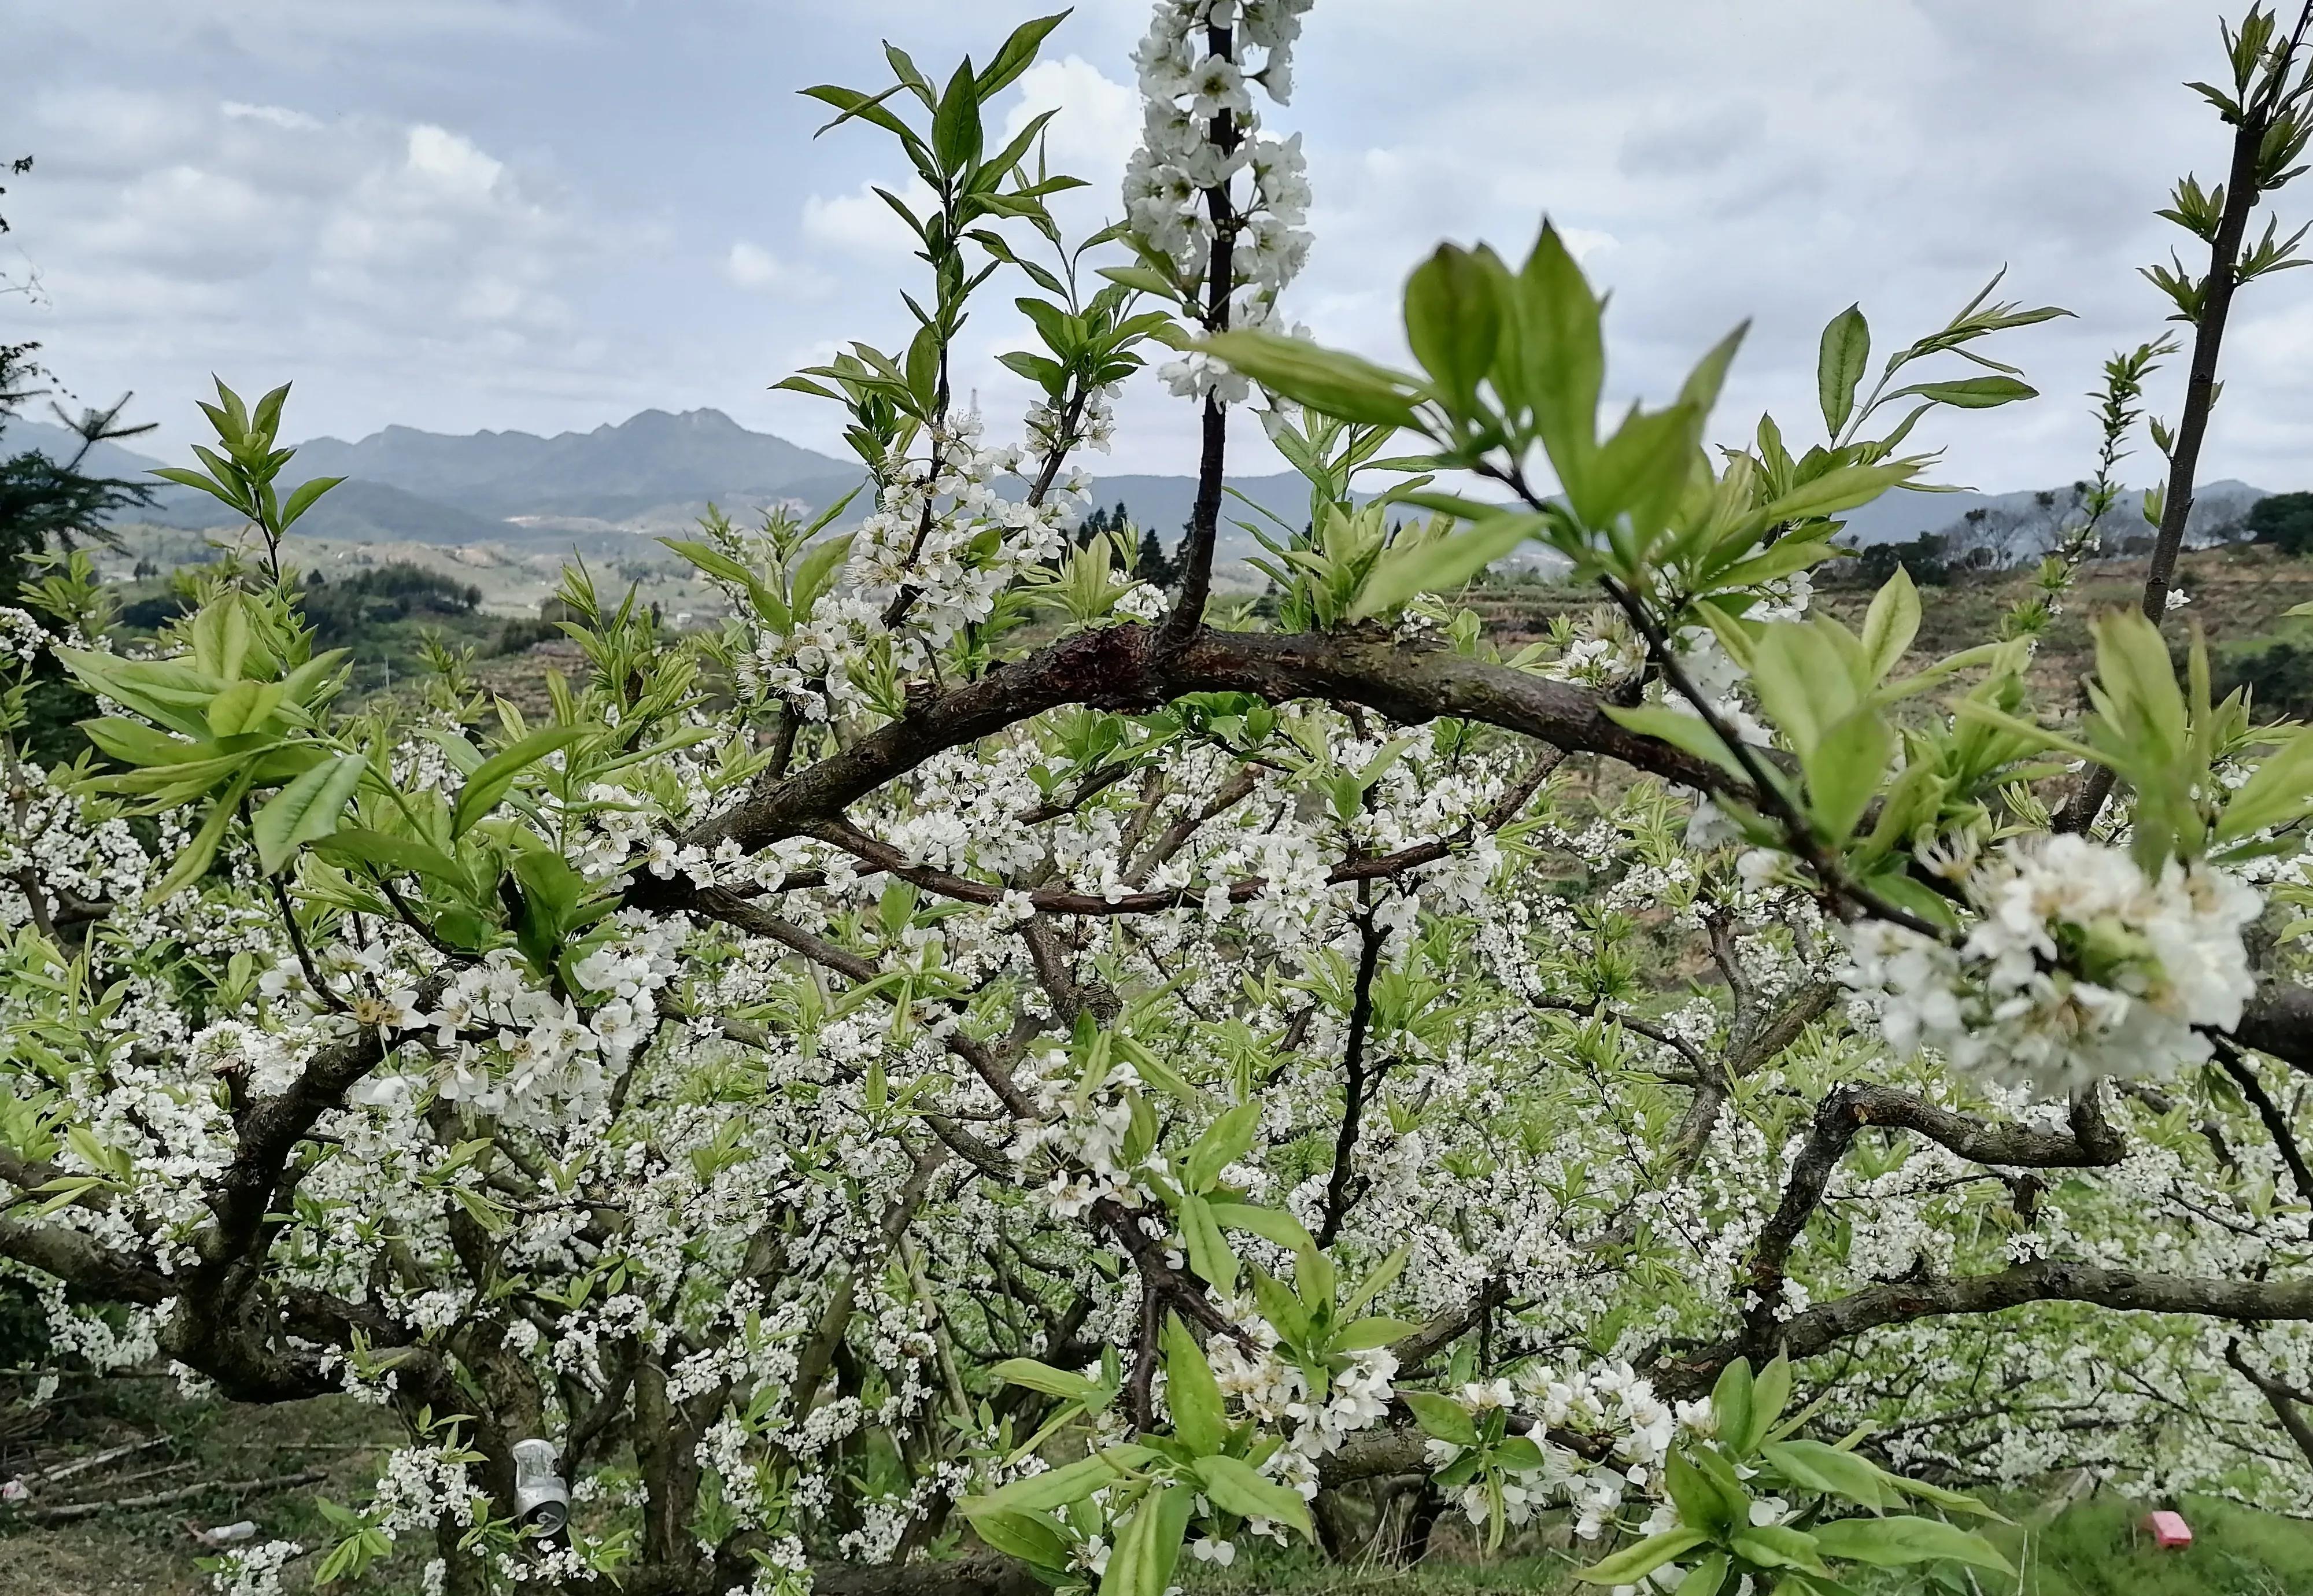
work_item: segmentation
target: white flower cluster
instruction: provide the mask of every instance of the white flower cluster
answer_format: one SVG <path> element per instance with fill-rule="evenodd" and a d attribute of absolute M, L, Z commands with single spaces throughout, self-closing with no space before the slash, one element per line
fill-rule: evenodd
<path fill-rule="evenodd" d="M 217 1596 L 280 1596 L 282 1572 L 288 1562 L 303 1554 L 304 1548 L 296 1542 L 277 1539 L 227 1552 L 211 1574 L 211 1588 Z"/>
<path fill-rule="evenodd" d="M 1086 396 L 1072 430 L 1062 410 L 1047 400 L 1033 405 L 1025 415 L 1024 430 L 1031 451 L 1041 457 L 1063 453 L 1079 445 L 1104 454 L 1111 451 L 1114 429 L 1114 398 L 1116 385 L 1091 390 Z"/>
<path fill-rule="evenodd" d="M 1096 1091 L 1084 1095 L 1065 1073 L 1048 1074 L 1035 1088 L 1036 1105 L 1045 1122 L 1019 1138 L 1014 1155 L 1025 1164 L 1038 1149 L 1049 1150 L 1060 1165 L 1040 1193 L 1052 1213 L 1071 1220 L 1105 1198 L 1136 1208 L 1142 1198 L 1135 1170 L 1127 1165 L 1125 1145 L 1132 1123 L 1131 1094 L 1140 1084 L 1130 1063 L 1118 1063 L 1105 1075 Z M 1048 1057 L 1047 1067 L 1065 1071 L 1069 1055 L 1060 1052 Z"/>
<path fill-rule="evenodd" d="M 418 1013 L 414 990 L 356 999 L 351 1019 L 390 1034 L 433 1031 L 432 1048 L 442 1061 L 435 1086 L 443 1098 L 467 1101 L 482 1112 L 527 1117 L 598 1100 L 609 1085 L 605 1071 L 621 1069 L 649 1038 L 657 1022 L 656 993 L 675 975 L 682 931 L 637 911 L 624 911 L 612 922 L 620 936 L 584 955 L 570 969 L 588 994 L 607 994 L 586 1009 L 534 984 L 517 953 L 501 948 L 458 971 L 431 1013 Z M 399 1101 L 409 1092 L 409 1083 L 400 1076 L 380 1072 L 355 1089 L 354 1100 L 374 1107 Z"/>
<path fill-rule="evenodd" d="M 1237 1416 L 1286 1431 L 1285 1442 L 1262 1466 L 1263 1471 L 1312 1500 L 1320 1487 L 1319 1460 L 1337 1451 L 1350 1435 L 1383 1421 L 1393 1398 L 1397 1359 L 1385 1348 L 1350 1354 L 1348 1367 L 1330 1377 L 1323 1398 L 1313 1395 L 1306 1371 L 1277 1354 L 1278 1333 L 1247 1300 L 1238 1299 L 1216 1305 L 1242 1331 L 1244 1339 L 1215 1335 L 1205 1350 L 1224 1401 L 1234 1406 Z M 1258 1519 L 1250 1525 L 1252 1533 L 1284 1540 L 1283 1527 Z M 1219 1542 L 1200 1556 L 1226 1565 L 1234 1555 L 1229 1542 Z"/>
<path fill-rule="evenodd" d="M 909 632 L 898 639 L 898 666 L 920 670 L 928 657 L 924 646 L 940 647 L 967 625 L 984 621 L 1023 569 L 1062 555 L 1087 504 L 1086 479 L 1073 470 L 1058 472 L 1038 503 L 998 491 L 1003 478 L 1038 474 L 1070 440 L 1047 406 L 1027 419 L 1036 458 L 1017 446 L 982 447 L 980 414 L 965 411 L 927 431 L 928 454 L 896 463 L 851 542 L 844 579 L 818 599 L 807 621 L 784 632 L 761 626 L 737 667 L 743 688 L 783 701 L 807 720 L 819 721 L 869 705 L 857 679 L 874 674 L 871 653 L 891 632 L 883 619 L 902 590 L 911 593 Z M 1104 445 L 1111 425 L 1109 394 L 1091 394 L 1076 439 Z"/>
<path fill-rule="evenodd" d="M 1956 1064 L 2061 1092 L 2100 1076 L 2164 1077 L 2184 1062 L 2206 1059 L 2212 1049 L 2200 1027 L 2230 1029 L 2255 988 L 2242 933 L 2262 911 L 2261 895 L 2221 869 L 2171 862 L 2150 879 L 2124 851 L 2072 835 L 2053 835 L 2011 843 L 1988 858 L 1972 860 L 1965 851 L 1946 862 L 1980 917 L 1958 948 L 1900 927 L 1868 921 L 1849 931 L 1851 986 L 1876 998 L 1881 1033 L 1898 1052 L 1936 1047 Z"/>
<path fill-rule="evenodd" d="M 1259 83 L 1280 105 L 1290 98 L 1290 53 L 1311 0 L 1159 0 L 1135 58 L 1144 104 L 1144 140 L 1129 164 L 1122 192 L 1130 225 L 1140 242 L 1168 259 L 1180 283 L 1199 284 L 1210 268 L 1217 237 L 1224 228 L 1232 246 L 1227 298 L 1229 325 L 1253 328 L 1271 322 L 1279 296 L 1306 260 L 1311 237 L 1303 228 L 1310 198 L 1298 134 L 1284 140 L 1262 135 L 1250 85 Z M 1229 403 L 1250 395 L 1245 381 L 1202 356 L 1192 354 L 1164 367 L 1159 375 L 1176 393 L 1196 398 L 1212 392 Z M 1247 50 L 1262 51 L 1262 66 L 1247 70 Z"/>
<path fill-rule="evenodd" d="M 38 620 L 22 609 L 13 606 L 0 606 L 0 666 L 30 667 L 51 641 L 48 633 Z"/>
<path fill-rule="evenodd" d="M 1707 1432 L 1711 1419 L 1708 1403 L 1669 1405 L 1624 1361 L 1562 1371 L 1546 1363 L 1529 1363 L 1507 1378 L 1467 1383 L 1452 1395 L 1473 1416 L 1495 1408 L 1515 1409 L 1533 1415 L 1529 1437 L 1543 1453 L 1543 1466 L 1501 1481 L 1502 1509 L 1509 1524 L 1524 1524 L 1541 1508 L 1562 1502 L 1575 1511 L 1577 1536 L 1594 1539 L 1614 1517 L 1630 1492 L 1655 1490 L 1680 1430 Z M 1611 1438 L 1611 1460 L 1594 1461 L 1552 1441 L 1552 1431 Z M 1491 1509 L 1486 1483 L 1479 1478 L 1462 1491 L 1462 1507 L 1473 1523 L 1484 1523 Z M 1427 1445 L 1432 1465 L 1443 1468 L 1458 1457 L 1461 1448 L 1433 1439 Z"/>
<path fill-rule="evenodd" d="M 472 1486 L 465 1462 L 453 1461 L 445 1447 L 417 1446 L 397 1449 L 388 1456 L 377 1479 L 372 1510 L 374 1526 L 391 1541 L 404 1535 L 429 1536 L 444 1518 L 466 1527 L 473 1523 Z"/>
<path fill-rule="evenodd" d="M 879 612 L 904 586 L 919 591 L 914 613 L 935 643 L 943 643 L 964 624 L 984 621 L 1021 566 L 1050 560 L 1060 552 L 1082 506 L 1077 495 L 1051 494 L 1039 506 L 1001 497 L 993 485 L 999 477 L 1019 472 L 1024 457 L 1016 447 L 981 448 L 980 416 L 969 410 L 932 431 L 929 459 L 906 462 L 882 491 L 876 511 L 862 523 L 850 550 L 851 601 Z M 1001 532 L 1002 544 L 995 558 L 984 558 L 973 547 L 990 526 Z"/>

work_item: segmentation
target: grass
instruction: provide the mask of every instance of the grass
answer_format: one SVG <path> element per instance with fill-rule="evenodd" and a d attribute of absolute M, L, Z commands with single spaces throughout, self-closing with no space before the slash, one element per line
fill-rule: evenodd
<path fill-rule="evenodd" d="M 176 1397 L 166 1380 L 105 1381 L 48 1407 L 38 1429 L 0 1442 L 0 1475 L 36 1472 L 140 1439 L 160 1445 L 37 1494 L 37 1503 L 111 1499 L 198 1481 L 279 1479 L 308 1468 L 326 1471 L 322 1483 L 247 1495 L 221 1490 L 163 1507 L 37 1527 L 0 1511 L 0 1591 L 10 1596 L 198 1596 L 207 1590 L 190 1530 L 253 1519 L 262 1539 L 294 1539 L 309 1550 L 288 1568 L 287 1592 L 305 1596 L 321 1550 L 335 1538 L 313 1504 L 316 1495 L 358 1503 L 399 1430 L 385 1414 L 339 1397 L 266 1409 Z M 2006 1504 L 2018 1523 L 1989 1531 L 2021 1573 L 2015 1578 L 1983 1575 L 1957 1596 L 2313 1596 L 2313 1524 L 2202 1498 L 2183 1503 L 2195 1542 L 2184 1552 L 2159 1552 L 2135 1527 L 2146 1507 L 2124 1496 L 2099 1494 L 2045 1521 L 2027 1497 Z M 1189 1596 L 1473 1596 L 1513 1591 L 1555 1596 L 1600 1592 L 1570 1577 L 1578 1556 L 1548 1549 L 1566 1534 L 1561 1514 L 1514 1544 L 1515 1556 L 1481 1556 L 1468 1527 L 1449 1517 L 1438 1525 L 1432 1560 L 1414 1568 L 1331 1565 L 1306 1549 L 1244 1556 L 1226 1571 L 1184 1558 L 1178 1575 Z M 416 1596 L 427 1547 L 413 1544 L 365 1576 L 357 1596 Z M 1858 1596 L 1948 1596 L 1954 1587 L 1869 1574 L 1850 1581 Z"/>
<path fill-rule="evenodd" d="M 2300 1596 L 2313 1592 L 2313 1525 L 2216 1501 L 2189 1500 L 2181 1509 L 2194 1530 L 2194 1544 L 2181 1550 L 2159 1551 L 2135 1526 L 2144 1510 L 2118 1498 L 2100 1497 L 2075 1506 L 2042 1529 L 1996 1535 L 2012 1557 L 2022 1556 L 2020 1583 L 1985 1583 L 1985 1596 Z"/>
<path fill-rule="evenodd" d="M 399 1427 L 382 1412 L 338 1397 L 267 1408 L 177 1398 L 166 1380 L 137 1380 L 101 1381 L 83 1393 L 88 1400 L 60 1402 L 45 1412 L 50 1422 L 9 1445 L 4 1474 L 32 1474 L 132 1442 L 156 1442 L 153 1449 L 34 1492 L 33 1505 L 110 1500 L 206 1482 L 220 1486 L 321 1469 L 325 1479 L 279 1491 L 215 1489 L 151 1510 L 111 1512 L 61 1524 L 36 1525 L 0 1518 L 0 1590 L 11 1596 L 197 1596 L 209 1588 L 195 1560 L 206 1555 L 191 1531 L 250 1519 L 259 1526 L 259 1539 L 290 1538 L 311 1548 L 327 1546 L 335 1537 L 313 1503 L 318 1495 L 341 1502 L 364 1500 L 383 1454 L 399 1441 Z M 305 1591 L 315 1557 L 293 1565 L 290 1591 Z M 420 1558 L 411 1557 L 401 1588 L 415 1592 Z M 365 1590 L 383 1596 L 387 1584 L 374 1583 Z"/>
<path fill-rule="evenodd" d="M 2189 1500 L 2182 1508 L 2195 1534 L 2192 1548 L 2161 1552 L 2136 1527 L 2146 1507 L 2117 1496 L 2099 1496 L 2070 1507 L 2045 1524 L 2036 1524 L 2019 1505 L 2016 1526 L 1994 1526 L 1991 1537 L 2018 1567 L 2015 1577 L 1979 1573 L 1972 1592 L 1964 1580 L 1958 1589 L 1969 1596 L 2313 1596 L 2313 1525 L 2214 1500 Z M 1571 1579 L 1572 1562 L 1560 1555 L 1508 1556 L 1482 1563 L 1430 1562 L 1412 1569 L 1334 1566 L 1306 1554 L 1294 1552 L 1248 1561 L 1224 1572 L 1185 1563 L 1179 1576 L 1189 1596 L 1468 1596 L 1513 1591 L 1559 1596 L 1601 1591 Z M 1851 1581 L 1860 1596 L 1941 1596 L 1944 1589 L 1916 1575 L 1890 1574 Z"/>

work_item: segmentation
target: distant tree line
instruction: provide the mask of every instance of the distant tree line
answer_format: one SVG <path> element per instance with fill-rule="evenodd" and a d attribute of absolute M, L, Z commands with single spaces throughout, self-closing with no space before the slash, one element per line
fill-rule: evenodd
<path fill-rule="evenodd" d="M 2246 524 L 2253 542 L 2275 546 L 2284 554 L 2294 556 L 2313 552 L 2313 492 L 2300 491 L 2272 495 L 2257 502 L 2247 514 Z"/>
<path fill-rule="evenodd" d="M 1141 580 L 1169 591 L 1179 586 L 1189 528 L 1183 525 L 1183 535 L 1169 556 L 1154 527 L 1139 530 L 1133 569 Z M 1098 537 L 1112 532 L 1131 533 L 1134 529 L 1125 505 L 1121 501 L 1109 509 L 1095 508 L 1079 525 L 1076 535 L 1078 547 L 1089 547 Z"/>

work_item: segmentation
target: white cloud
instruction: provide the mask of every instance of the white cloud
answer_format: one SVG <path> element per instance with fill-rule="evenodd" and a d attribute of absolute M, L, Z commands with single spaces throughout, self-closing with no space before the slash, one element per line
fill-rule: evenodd
<path fill-rule="evenodd" d="M 407 128 L 398 157 L 376 160 L 330 205 L 313 242 L 312 284 L 352 313 L 401 327 L 437 326 L 444 310 L 458 322 L 542 332 L 567 324 L 569 306 L 557 287 L 573 253 L 585 250 L 585 235 L 573 214 L 533 197 L 504 163 L 462 136 L 430 123 Z"/>
<path fill-rule="evenodd" d="M 441 194 L 469 201 L 486 198 L 495 191 L 505 171 L 504 163 L 480 152 L 469 139 L 435 126 L 422 123 L 409 129 L 406 164 L 414 178 Z"/>
<path fill-rule="evenodd" d="M 669 26 L 663 8 L 535 0 L 409 0 L 391 5 L 283 0 L 23 0 L 10 12 L 9 60 L 30 87 L 11 108 L 39 168 L 7 195 L 7 213 L 52 299 L 28 328 L 92 390 L 131 385 L 173 410 L 208 366 L 299 375 L 301 403 L 350 392 L 359 424 L 589 425 L 644 404 L 714 404 L 830 445 L 831 423 L 763 386 L 824 343 L 905 341 L 899 288 L 921 287 L 912 237 L 862 179 L 899 188 L 907 168 L 887 141 L 857 128 L 809 143 L 824 113 L 770 90 L 882 79 L 881 36 L 940 69 L 1009 24 L 995 0 L 710 1 L 713 25 Z M 1613 295 L 1609 392 L 1661 396 L 1737 319 L 1755 318 L 1719 418 L 1730 434 L 1772 405 L 1796 434 L 1813 410 L 1816 336 L 1825 319 L 1860 295 L 1883 350 L 1939 322 L 2006 260 L 2009 293 L 2082 313 L 2007 340 L 2045 401 L 1938 428 L 1953 478 L 2000 488 L 2071 480 L 2091 443 L 2081 394 L 2105 352 L 2158 331 L 2164 308 L 2133 272 L 2181 237 L 2150 217 L 2176 172 L 2221 171 L 2225 130 L 2176 80 L 2218 68 L 2211 18 L 2171 0 L 2106 0 L 2086 31 L 2068 0 L 1793 0 L 1734 10 L 1700 1 L 1328 0 L 1309 19 L 1293 105 L 1263 110 L 1273 132 L 1304 134 L 1315 194 L 1315 253 L 1285 308 L 1332 342 L 1402 358 L 1397 299 L 1406 271 L 1442 237 L 1522 252 L 1548 213 Z M 1082 7 L 993 113 L 1004 134 L 1052 108 L 1051 161 L 1091 183 L 1054 207 L 1077 234 L 1115 214 L 1115 175 L 1139 133 L 1130 58 L 1140 7 Z M 2237 305 L 2226 403 L 2211 437 L 2211 472 L 2291 488 L 2313 474 L 2313 273 L 2256 283 Z M 1194 411 L 1131 386 L 1113 468 L 1179 472 L 1192 459 Z M 998 277 L 973 321 L 960 380 L 1007 410 L 1023 397 L 984 348 L 1010 336 L 1012 279 Z M 2173 363 L 2150 398 L 2174 410 Z"/>
<path fill-rule="evenodd" d="M 285 130 L 307 131 L 318 130 L 323 126 L 318 119 L 290 108 L 225 101 L 220 106 L 221 112 L 229 119 L 259 121 Z"/>
<path fill-rule="evenodd" d="M 181 163 L 148 172 L 116 192 L 105 212 L 81 234 L 80 243 L 88 252 L 116 262 L 201 282 L 248 277 L 260 271 L 286 241 L 285 218 L 268 204 L 266 197 L 239 175 Z"/>
<path fill-rule="evenodd" d="M 1110 80 L 1097 66 L 1073 54 L 1061 59 L 1037 62 L 1018 79 L 1019 100 L 1007 113 L 1003 134 L 1006 143 L 1017 136 L 1037 114 L 1049 110 L 1058 112 L 1046 128 L 1043 140 L 1054 169 L 1084 178 L 1098 191 L 1113 198 L 1140 135 L 1141 113 L 1137 92 L 1128 84 Z"/>
<path fill-rule="evenodd" d="M 748 240 L 734 242 L 722 265 L 723 276 L 736 287 L 754 292 L 814 299 L 823 298 L 836 287 L 831 279 L 820 272 L 787 262 L 770 250 Z"/>
<path fill-rule="evenodd" d="M 814 193 L 805 199 L 801 214 L 802 236 L 815 245 L 867 258 L 884 257 L 914 251 L 920 245 L 908 225 L 875 190 L 893 187 L 870 181 L 854 193 L 828 198 Z M 893 191 L 919 216 L 937 206 L 937 195 L 918 177 Z"/>

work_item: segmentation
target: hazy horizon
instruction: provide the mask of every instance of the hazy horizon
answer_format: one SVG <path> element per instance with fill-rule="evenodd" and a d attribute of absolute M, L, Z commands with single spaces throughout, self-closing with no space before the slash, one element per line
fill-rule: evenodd
<path fill-rule="evenodd" d="M 898 342 L 910 260 L 868 184 L 903 176 L 881 137 L 853 127 L 813 142 L 823 110 L 793 92 L 821 80 L 881 87 L 885 36 L 938 69 L 992 44 L 1025 8 L 916 0 L 608 8 L 534 0 L 433 0 L 404 4 L 25 0 L 8 24 L 26 93 L 4 137 L 39 165 L 8 185 L 0 269 L 39 272 L 41 298 L 0 297 L 0 338 L 39 337 L 57 375 L 87 402 L 135 388 L 145 452 L 181 453 L 212 370 L 248 391 L 294 379 L 289 435 L 357 439 L 393 424 L 441 433 L 590 431 L 646 410 L 718 409 L 743 426 L 841 458 L 832 409 L 767 386 L 850 336 Z M 1578 241 L 1593 277 L 1612 290 L 1610 395 L 1661 394 L 1728 324 L 1755 318 L 1715 431 L 1731 441 L 1768 405 L 1797 438 L 1811 426 L 1816 335 L 1825 318 L 1860 296 L 1882 351 L 1935 326 L 2006 262 L 2005 295 L 2079 313 L 2007 340 L 2042 401 L 1938 422 L 1946 480 L 1998 491 L 2071 481 L 2090 468 L 2088 390 L 2106 352 L 2159 332 L 2166 304 L 2134 269 L 2188 240 L 2151 214 L 2179 172 L 2221 176 L 2225 130 L 2179 80 L 2218 73 L 2215 9 L 2115 0 L 2086 28 L 2061 0 L 1958 0 L 1860 8 L 1801 0 L 1746 16 L 1681 0 L 1612 8 L 1486 0 L 1322 0 L 1308 18 L 1293 102 L 1270 119 L 1308 145 L 1318 247 L 1286 308 L 1324 339 L 1390 357 L 1403 273 L 1441 235 L 1522 248 L 1545 209 Z M 2313 277 L 2284 272 L 2243 294 L 2203 475 L 2286 489 L 2313 475 Z M 1055 105 L 1054 161 L 1092 180 L 1073 216 L 1087 225 L 1115 211 L 1115 178 L 1138 134 L 1130 56 L 1142 6 L 1080 7 L 1005 105 L 1015 119 Z M 1182 474 L 1192 467 L 1192 410 L 1143 378 L 1127 392 L 1114 456 L 1087 459 L 1095 472 Z M 1010 340 L 1009 312 L 976 316 L 963 362 L 996 437 L 1016 427 L 1025 385 L 992 359 Z M 1232 469 L 1257 474 L 1282 465 L 1248 424 Z M 2182 370 L 2173 360 L 2151 396 L 2172 409 Z M 2123 474 L 2149 481 L 2158 463 L 2143 445 Z"/>

